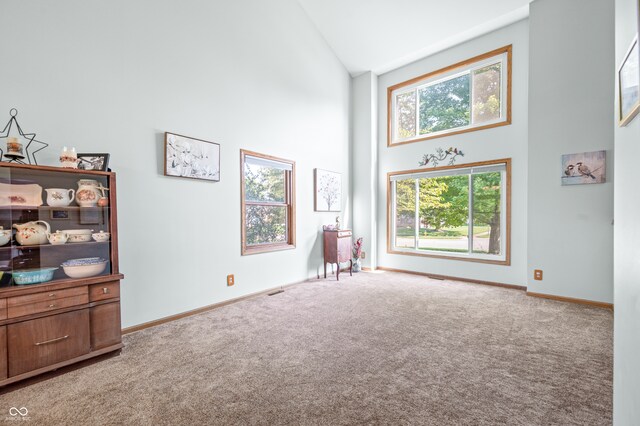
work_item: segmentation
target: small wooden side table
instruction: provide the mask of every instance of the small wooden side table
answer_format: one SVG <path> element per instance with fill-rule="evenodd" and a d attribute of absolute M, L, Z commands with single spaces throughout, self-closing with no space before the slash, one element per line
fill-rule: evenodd
<path fill-rule="evenodd" d="M 324 278 L 326 278 L 327 263 L 338 263 L 336 275 L 337 280 L 339 281 L 340 263 L 350 261 L 350 266 L 349 270 L 351 277 L 352 275 L 353 262 L 351 253 L 352 247 L 352 231 L 347 229 L 343 229 L 339 230 L 323 230 L 324 254 Z"/>

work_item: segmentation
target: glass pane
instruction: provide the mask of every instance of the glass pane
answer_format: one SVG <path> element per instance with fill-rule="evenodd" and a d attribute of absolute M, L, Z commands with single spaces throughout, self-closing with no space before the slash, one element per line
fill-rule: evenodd
<path fill-rule="evenodd" d="M 449 129 L 465 126 L 470 124 L 470 76 L 468 73 L 458 77 L 452 78 L 427 87 L 420 90 L 419 94 L 420 98 L 420 134 L 426 134 Z"/>
<path fill-rule="evenodd" d="M 480 123 L 489 121 L 499 119 L 501 115 L 501 64 L 497 63 L 474 71 L 473 76 L 473 123 Z"/>
<path fill-rule="evenodd" d="M 474 237 L 473 242 L 473 251 L 477 253 L 493 254 L 497 255 L 501 255 L 501 243 L 500 239 L 501 231 L 501 180 L 502 176 L 500 172 L 482 173 L 473 176 L 473 191 L 474 196 L 473 213 L 473 233 Z"/>
<path fill-rule="evenodd" d="M 285 202 L 285 171 L 280 169 L 245 163 L 244 169 L 245 175 L 245 199 L 248 201 L 274 202 Z"/>
<path fill-rule="evenodd" d="M 272 243 L 279 243 L 287 241 L 287 208 L 282 206 L 246 205 L 246 241 L 247 245 L 265 244 Z"/>
<path fill-rule="evenodd" d="M 43 282 L 90 276 L 107 275 L 111 273 L 111 261 L 109 182 L 105 175 L 98 174 L 70 172 L 63 169 L 54 171 L 26 168 L 13 168 L 7 165 L 0 173 L 0 229 L 4 230 L 0 239 L 0 286 L 36 284 Z"/>
<path fill-rule="evenodd" d="M 416 134 L 416 91 L 401 94 L 396 96 L 396 121 L 397 125 L 396 134 L 396 139 L 403 139 L 415 136 Z"/>
<path fill-rule="evenodd" d="M 395 203 L 396 207 L 395 228 L 396 232 L 395 239 L 395 247 L 400 248 L 415 248 L 415 178 L 396 181 L 396 198 Z"/>
<path fill-rule="evenodd" d="M 468 253 L 469 248 L 468 235 L 468 175 L 460 175 L 458 176 L 450 176 L 420 179 L 420 234 L 419 249 L 426 250 L 460 253 Z"/>

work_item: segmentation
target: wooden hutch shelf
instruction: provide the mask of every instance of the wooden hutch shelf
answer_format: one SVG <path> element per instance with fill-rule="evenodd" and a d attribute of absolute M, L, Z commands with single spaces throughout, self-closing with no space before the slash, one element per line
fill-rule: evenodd
<path fill-rule="evenodd" d="M 106 242 L 83 242 L 52 245 L 48 244 L 20 245 L 14 238 L 0 249 L 0 270 L 4 286 L 0 287 L 0 387 L 9 384 L 122 348 L 120 314 L 120 281 L 125 277 L 119 272 L 118 251 L 116 185 L 116 173 L 108 172 L 76 170 L 45 166 L 23 165 L 0 162 L 0 181 L 3 185 L 0 198 L 0 227 L 11 230 L 14 224 L 24 225 L 30 222 L 47 222 L 52 231 L 86 229 L 109 232 L 112 238 Z M 100 187 L 107 188 L 108 206 L 48 206 L 45 188 L 75 188 L 80 179 L 95 180 Z M 105 270 L 98 275 L 85 278 L 69 278 L 61 265 L 66 261 L 88 257 L 100 257 L 107 261 Z M 15 275 L 47 267 L 56 267 L 51 280 L 35 284 L 17 285 Z M 20 195 L 26 185 L 31 186 L 29 196 L 34 200 L 34 188 L 42 187 L 42 206 L 10 205 L 16 199 L 23 201 L 25 197 Z"/>

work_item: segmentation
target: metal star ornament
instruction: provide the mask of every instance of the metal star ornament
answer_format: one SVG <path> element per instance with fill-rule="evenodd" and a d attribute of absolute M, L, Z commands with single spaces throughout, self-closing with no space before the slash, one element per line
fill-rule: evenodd
<path fill-rule="evenodd" d="M 33 164 L 37 165 L 37 161 L 35 155 L 38 152 L 49 146 L 49 144 L 36 140 L 36 133 L 26 133 L 23 131 L 16 118 L 18 113 L 17 109 L 14 108 L 10 110 L 10 117 L 9 121 L 0 133 L 0 140 L 10 138 L 11 130 L 14 124 L 18 131 L 19 135 L 27 141 L 25 148 L 26 157 L 29 164 Z M 9 158 L 9 162 L 15 162 L 21 164 L 27 164 L 23 161 L 24 156 L 17 153 L 9 153 L 5 154 L 4 150 L 0 146 L 0 160 L 4 157 Z M 40 147 L 32 152 L 30 152 L 32 145 Z"/>

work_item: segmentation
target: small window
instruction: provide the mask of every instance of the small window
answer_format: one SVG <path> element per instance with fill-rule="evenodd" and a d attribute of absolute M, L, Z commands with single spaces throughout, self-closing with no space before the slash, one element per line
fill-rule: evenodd
<path fill-rule="evenodd" d="M 248 151 L 241 150 L 241 156 L 242 174 L 241 178 L 242 206 L 242 255 L 295 248 L 295 162 Z"/>
<path fill-rule="evenodd" d="M 389 253 L 444 257 L 467 260 L 505 264 L 509 264 L 509 226 L 510 204 L 509 200 L 510 160 L 497 161 L 436 168 L 428 170 L 423 169 L 389 174 Z"/>
<path fill-rule="evenodd" d="M 511 45 L 413 79 L 388 88 L 388 146 L 420 141 L 432 138 L 510 124 L 510 85 Z"/>

